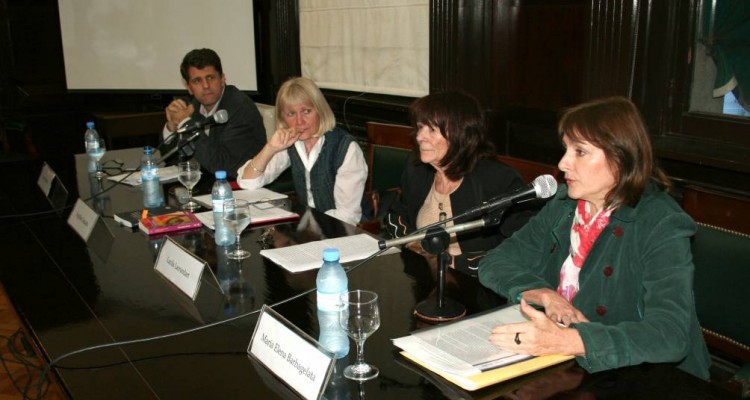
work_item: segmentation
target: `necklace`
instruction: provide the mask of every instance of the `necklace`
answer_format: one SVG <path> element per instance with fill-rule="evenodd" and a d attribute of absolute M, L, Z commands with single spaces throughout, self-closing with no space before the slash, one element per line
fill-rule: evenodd
<path fill-rule="evenodd" d="M 449 181 L 444 177 L 439 176 L 441 175 L 436 175 L 433 185 L 433 189 L 434 199 L 438 204 L 438 208 L 442 213 L 446 208 L 445 204 L 449 201 L 450 197 L 449 196 L 459 187 L 462 182 L 463 178 L 462 178 L 457 181 Z M 443 193 L 438 192 L 438 187 L 441 183 L 445 192 Z"/>

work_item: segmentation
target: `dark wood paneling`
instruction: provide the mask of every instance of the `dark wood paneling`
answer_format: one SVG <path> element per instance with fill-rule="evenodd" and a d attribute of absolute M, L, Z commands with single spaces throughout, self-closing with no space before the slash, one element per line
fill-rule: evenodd
<path fill-rule="evenodd" d="M 584 78 L 583 72 L 584 58 L 584 42 L 586 22 L 586 8 L 583 2 L 566 2 L 551 1 L 533 3 L 529 5 L 522 3 L 510 7 L 510 47 L 508 53 L 508 73 L 505 78 L 496 75 L 495 79 L 508 85 L 508 106 L 545 110 L 554 110 L 580 102 Z"/>

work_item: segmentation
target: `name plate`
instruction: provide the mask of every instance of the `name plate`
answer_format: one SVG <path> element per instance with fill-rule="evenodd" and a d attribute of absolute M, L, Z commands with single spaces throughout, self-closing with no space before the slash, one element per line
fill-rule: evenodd
<path fill-rule="evenodd" d="M 79 198 L 76 202 L 70 215 L 67 221 L 68 223 L 79 236 L 86 242 L 87 242 L 99 217 L 97 213 L 87 205 L 84 201 Z"/>
<path fill-rule="evenodd" d="M 268 306 L 264 304 L 248 349 L 248 354 L 262 364 L 275 375 L 282 380 L 299 395 L 306 399 L 320 399 L 327 381 L 333 369 L 335 359 L 335 355 L 318 344 L 313 338 L 306 334 Z"/>
<path fill-rule="evenodd" d="M 40 175 L 37 181 L 37 184 L 47 198 L 49 195 L 50 191 L 53 181 L 56 176 L 55 172 L 51 168 L 45 161 L 42 167 Z"/>
<path fill-rule="evenodd" d="M 164 240 L 155 263 L 155 270 L 160 273 L 167 279 L 193 300 L 195 300 L 200 286 L 201 278 L 206 263 L 202 259 L 198 258 L 177 243 L 170 236 L 165 236 Z"/>

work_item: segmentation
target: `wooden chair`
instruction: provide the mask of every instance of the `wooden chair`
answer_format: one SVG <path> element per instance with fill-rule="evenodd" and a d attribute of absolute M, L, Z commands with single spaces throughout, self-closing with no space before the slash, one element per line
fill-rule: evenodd
<path fill-rule="evenodd" d="M 683 192 L 682 208 L 696 221 L 746 234 L 750 234 L 750 198 L 725 193 L 693 185 L 688 185 Z"/>
<path fill-rule="evenodd" d="M 391 199 L 398 195 L 398 190 L 403 169 L 413 149 L 414 144 L 410 126 L 372 122 L 367 122 L 368 139 L 367 154 L 369 170 L 365 193 L 365 198 L 371 209 L 367 211 L 371 219 L 359 225 L 364 229 L 376 234 L 380 233 L 380 221 L 382 214 L 381 199 L 386 198 Z"/>
<path fill-rule="evenodd" d="M 747 317 L 747 305 L 750 300 L 748 285 L 750 281 L 750 235 L 698 222 L 698 231 L 692 239 L 691 247 L 695 269 L 694 276 L 694 294 L 696 310 L 706 343 L 713 356 L 721 361 L 716 368 L 712 368 L 712 380 L 731 391 L 750 397 L 750 321 Z"/>
<path fill-rule="evenodd" d="M 516 169 L 520 174 L 525 183 L 529 184 L 537 177 L 541 175 L 549 174 L 559 180 L 559 169 L 555 166 L 532 161 L 503 155 L 499 155 L 497 158 L 502 162 Z"/>

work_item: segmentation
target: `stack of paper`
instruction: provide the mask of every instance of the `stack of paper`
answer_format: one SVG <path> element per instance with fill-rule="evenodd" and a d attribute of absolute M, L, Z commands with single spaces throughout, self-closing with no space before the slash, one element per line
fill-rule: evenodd
<path fill-rule="evenodd" d="M 490 332 L 495 326 L 526 321 L 518 304 L 468 318 L 454 323 L 438 326 L 415 332 L 410 335 L 392 340 L 394 345 L 402 349 L 405 357 L 465 389 L 474 390 L 526 374 L 574 358 L 570 356 L 555 355 L 536 357 L 504 351 L 489 343 Z"/>
<path fill-rule="evenodd" d="M 299 218 L 298 214 L 276 207 L 269 203 L 255 203 L 250 206 L 251 221 L 250 225 L 268 224 L 276 222 L 290 220 Z M 198 219 L 207 227 L 212 230 L 215 230 L 213 211 L 208 211 L 195 214 Z"/>
<path fill-rule="evenodd" d="M 108 177 L 109 180 L 126 184 L 132 186 L 141 186 L 141 173 L 137 171 L 135 172 L 128 172 L 114 176 Z M 177 166 L 171 166 L 167 167 L 160 167 L 158 171 L 159 179 L 161 183 L 176 181 L 179 173 Z"/>
<path fill-rule="evenodd" d="M 280 200 L 288 198 L 288 196 L 265 188 L 257 188 L 259 189 L 247 190 L 236 190 L 232 192 L 234 199 L 242 199 L 247 201 L 252 204 L 255 203 L 261 203 L 270 202 L 276 200 Z M 196 196 L 192 199 L 208 209 L 212 209 L 211 194 L 206 194 L 204 195 Z"/>

